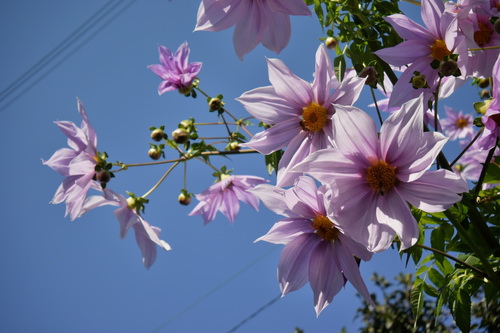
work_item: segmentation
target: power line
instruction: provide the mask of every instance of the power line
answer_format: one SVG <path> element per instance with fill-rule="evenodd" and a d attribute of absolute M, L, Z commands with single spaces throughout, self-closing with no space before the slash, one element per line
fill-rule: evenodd
<path fill-rule="evenodd" d="M 235 326 L 226 333 L 233 333 L 246 323 L 255 317 L 260 313 L 266 309 L 280 299 L 282 296 L 280 293 L 279 295 L 275 297 L 270 301 L 264 305 L 247 317 L 241 321 Z"/>
<path fill-rule="evenodd" d="M 200 297 L 190 304 L 156 328 L 152 331 L 153 333 L 158 332 L 176 320 L 214 293 L 223 287 L 228 283 L 233 280 L 240 275 L 253 266 L 261 260 L 269 255 L 273 252 L 280 248 L 278 247 L 273 247 L 267 252 L 255 259 L 244 267 L 235 273 L 213 288 Z"/>
<path fill-rule="evenodd" d="M 91 28 L 94 20 L 100 21 L 105 16 L 116 7 L 116 3 L 113 8 L 106 10 L 115 0 L 111 0 L 102 7 L 100 8 L 74 31 L 69 35 L 48 53 L 45 55 L 25 72 L 0 93 L 0 102 L 6 98 L 23 83 L 23 81 L 34 73 L 41 67 L 43 67 L 53 59 L 55 55 L 65 48 L 68 42 L 70 46 L 75 41 L 90 28 Z"/>
<path fill-rule="evenodd" d="M 7 103 L 0 107 L 0 112 L 4 110 L 23 95 L 28 90 L 40 82 L 44 78 L 68 59 L 110 24 L 134 3 L 138 0 L 132 0 L 101 25 L 91 35 L 81 42 L 61 59 L 25 88 L 18 94 L 9 100 Z M 54 59 L 60 54 L 52 55 L 52 57 L 45 61 L 40 60 L 12 84 L 1 93 L 6 95 L 0 98 L 1 101 L 13 93 L 18 88 L 24 84 L 23 77 L 27 76 L 32 77 L 36 75 Z M 86 29 L 82 32 L 78 34 L 78 37 L 72 39 L 69 45 L 65 45 L 65 49 L 69 48 L 75 42 L 82 38 L 84 33 L 93 28 L 118 6 L 121 2 L 120 2 L 110 9 L 106 10 L 104 16 L 100 15 L 99 20 Z M 58 49 L 62 42 L 48 54 L 41 59 L 48 58 L 48 55 L 53 53 L 53 51 Z M 112 0 L 106 4 L 108 5 L 115 0 Z M 85 22 L 92 21 L 92 17 Z M 70 36 L 75 35 L 74 31 Z M 105 7 L 104 5 L 98 12 Z M 37 66 L 40 62 L 42 65 Z M 82 27 L 80 26 L 77 30 L 78 30 Z M 70 37 L 68 36 L 65 40 L 66 40 Z M 97 12 L 92 16 L 94 17 Z"/>

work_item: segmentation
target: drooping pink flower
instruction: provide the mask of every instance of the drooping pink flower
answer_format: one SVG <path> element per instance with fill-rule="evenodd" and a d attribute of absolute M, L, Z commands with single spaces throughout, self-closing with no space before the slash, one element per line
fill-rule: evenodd
<path fill-rule="evenodd" d="M 95 189 L 103 191 L 103 195 L 88 197 L 79 216 L 95 208 L 106 205 L 120 206 L 114 213 L 120 224 L 120 237 L 124 238 L 131 227 L 134 229 L 136 240 L 142 254 L 142 260 L 145 267 L 149 269 L 156 260 L 157 252 L 157 246 L 167 251 L 171 250 L 171 246 L 160 238 L 161 229 L 151 225 L 143 219 L 139 212 L 142 203 L 137 198 L 131 197 L 127 199 L 121 195 L 114 192 L 108 188 L 102 189 L 97 188 Z"/>
<path fill-rule="evenodd" d="M 428 100 L 436 90 L 439 80 L 438 69 L 432 69 L 431 64 L 434 60 L 441 61 L 446 57 L 454 53 L 459 55 L 457 65 L 463 76 L 467 73 L 465 67 L 468 57 L 464 37 L 458 34 L 457 20 L 454 14 L 445 10 L 441 0 L 421 0 L 421 17 L 427 28 L 423 27 L 402 14 L 389 15 L 386 19 L 405 41 L 393 47 L 386 48 L 375 52 L 383 60 L 394 66 L 402 66 L 411 64 L 403 73 L 395 86 L 389 102 L 389 107 L 400 106 L 405 102 L 422 94 L 426 94 Z M 442 80 L 440 88 L 445 96 L 449 95 L 459 86 L 464 83 L 464 79 L 458 79 L 453 76 L 449 76 Z M 416 73 L 425 77 L 426 83 L 423 87 L 415 88 L 411 82 Z"/>
<path fill-rule="evenodd" d="M 69 215 L 71 220 L 77 218 L 82 208 L 88 191 L 95 182 L 93 179 L 96 173 L 95 169 L 98 159 L 96 133 L 89 123 L 87 115 L 81 101 L 77 99 L 78 110 L 82 118 L 82 122 L 80 127 L 69 121 L 57 121 L 56 124 L 68 138 L 68 146 L 71 148 L 63 148 L 56 151 L 51 158 L 47 161 L 42 160 L 42 162 L 65 177 L 62 183 L 57 190 L 51 203 L 56 204 L 66 202 L 66 212 L 65 216 Z"/>
<path fill-rule="evenodd" d="M 219 31 L 227 29 L 235 25 L 233 40 L 234 47 L 238 57 L 242 60 L 244 55 L 250 52 L 260 43 L 272 51 L 278 53 L 288 44 L 291 32 L 290 21 L 289 15 L 311 15 L 310 11 L 303 0 L 202 0 L 199 7 L 195 31 Z"/>
<path fill-rule="evenodd" d="M 445 106 L 445 111 L 447 115 L 447 118 L 441 120 L 441 124 L 445 132 L 451 141 L 459 139 L 462 140 L 470 140 L 474 137 L 473 118 L 471 114 L 465 114 L 461 111 L 458 112 L 451 107 Z"/>
<path fill-rule="evenodd" d="M 221 180 L 212 185 L 200 194 L 196 195 L 196 199 L 200 201 L 196 207 L 189 213 L 189 216 L 198 215 L 202 215 L 205 225 L 214 220 L 217 213 L 219 211 L 228 218 L 231 223 L 234 221 L 239 211 L 240 206 L 239 201 L 243 201 L 256 210 L 258 210 L 259 199 L 251 193 L 246 191 L 257 185 L 268 182 L 265 179 L 254 176 L 232 175 L 222 175 Z"/>
<path fill-rule="evenodd" d="M 314 293 L 314 303 L 317 316 L 329 304 L 347 281 L 351 282 L 363 298 L 369 303 L 374 304 L 360 274 L 358 265 L 354 257 L 367 261 L 371 259 L 372 253 L 368 252 L 363 246 L 352 239 L 332 217 L 330 191 L 324 186 L 317 188 L 314 180 L 306 176 L 300 176 L 296 181 L 294 187 L 286 190 L 271 185 L 259 185 L 250 191 L 260 198 L 267 207 L 276 213 L 285 217 L 274 224 L 268 233 L 258 239 L 272 243 L 286 245 L 282 252 L 278 268 L 278 281 L 283 295 L 300 288 L 309 281 Z"/>
<path fill-rule="evenodd" d="M 273 126 L 255 135 L 245 146 L 255 149 L 266 155 L 281 149 L 287 147 L 278 165 L 277 187 L 291 185 L 298 175 L 287 171 L 311 153 L 320 149 L 333 146 L 331 117 L 336 112 L 332 103 L 347 105 L 351 105 L 357 100 L 366 80 L 348 74 L 341 83 L 336 78 L 332 68 L 332 62 L 325 47 L 322 43 L 318 48 L 316 54 L 316 67 L 313 83 L 305 81 L 293 74 L 285 64 L 277 59 L 268 59 L 269 80 L 272 85 L 258 88 L 247 92 L 237 99 L 253 117 L 260 121 Z"/>
<path fill-rule="evenodd" d="M 493 86 L 492 98 L 486 102 L 487 110 L 482 118 L 484 128 L 483 132 L 478 140 L 478 144 L 484 149 L 488 150 L 494 147 L 497 142 L 497 140 L 500 136 L 500 57 L 494 64 L 492 76 L 493 80 Z"/>
<path fill-rule="evenodd" d="M 163 79 L 158 88 L 158 92 L 160 95 L 169 91 L 176 90 L 185 95 L 190 93 L 192 88 L 192 84 L 201 69 L 202 63 L 200 62 L 195 62 L 189 63 L 189 56 L 190 50 L 187 42 L 183 42 L 179 47 L 175 54 L 169 49 L 164 46 L 159 45 L 159 52 L 161 64 L 157 64 L 148 66 L 153 72 Z"/>
<path fill-rule="evenodd" d="M 387 249 L 391 244 L 396 233 L 400 237 L 401 248 L 405 249 L 415 244 L 419 235 L 418 225 L 409 208 L 408 203 L 427 212 L 442 212 L 461 199 L 459 194 L 468 190 L 467 183 L 459 176 L 450 171 L 442 169 L 433 171 L 428 171 L 447 139 L 439 132 L 423 132 L 423 95 L 404 104 L 400 111 L 394 113 L 383 123 L 379 137 L 376 126 L 371 117 L 358 108 L 336 105 L 337 111 L 334 118 L 336 148 L 329 148 L 316 152 L 294 168 L 300 172 L 306 172 L 326 184 L 330 184 L 333 192 L 332 198 L 337 220 L 344 232 L 363 244 L 371 251 L 378 252 Z"/>

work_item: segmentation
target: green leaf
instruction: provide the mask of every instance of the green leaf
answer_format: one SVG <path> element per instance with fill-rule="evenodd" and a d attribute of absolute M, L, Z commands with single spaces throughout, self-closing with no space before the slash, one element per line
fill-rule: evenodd
<path fill-rule="evenodd" d="M 499 183 L 500 181 L 500 156 L 496 156 L 494 163 L 492 163 L 488 164 L 488 167 L 486 175 L 484 181 L 484 183 Z"/>
<path fill-rule="evenodd" d="M 346 68 L 346 63 L 344 54 L 341 55 L 334 58 L 334 68 L 335 74 L 338 79 L 341 82 L 343 80 Z"/>
<path fill-rule="evenodd" d="M 422 280 L 418 279 L 416 279 L 414 284 L 411 290 L 410 299 L 411 297 L 412 312 L 415 319 L 414 330 L 416 329 L 417 321 L 421 314 L 423 306 L 424 300 L 423 289 L 423 285 Z"/>
<path fill-rule="evenodd" d="M 423 289 L 426 294 L 432 297 L 437 298 L 439 295 L 439 291 L 434 287 L 429 284 L 425 283 L 423 283 Z"/>
<path fill-rule="evenodd" d="M 441 292 L 438 297 L 436 303 L 435 314 L 434 312 L 435 318 L 435 324 L 437 327 L 439 317 L 443 304 L 447 301 L 448 297 L 449 290 L 447 286 L 445 286 L 441 291 Z"/>
<path fill-rule="evenodd" d="M 444 276 L 439 273 L 436 269 L 432 268 L 430 268 L 428 272 L 428 276 L 431 281 L 436 287 L 441 288 L 443 284 L 444 280 Z"/>
<path fill-rule="evenodd" d="M 435 249 L 439 250 L 444 251 L 445 246 L 444 245 L 445 233 L 444 229 L 439 226 L 432 231 L 430 240 L 431 242 L 431 246 Z M 436 252 L 434 252 L 435 259 L 440 262 L 444 259 L 443 255 Z"/>
<path fill-rule="evenodd" d="M 466 333 L 470 332 L 471 310 L 471 303 L 469 295 L 464 289 L 460 288 L 457 293 L 453 308 L 453 316 L 456 323 L 459 328 L 462 332 Z"/>
<path fill-rule="evenodd" d="M 272 174 L 274 170 L 275 171 L 277 172 L 279 162 L 283 154 L 283 150 L 279 150 L 275 152 L 265 156 L 265 158 L 266 168 L 269 174 Z"/>

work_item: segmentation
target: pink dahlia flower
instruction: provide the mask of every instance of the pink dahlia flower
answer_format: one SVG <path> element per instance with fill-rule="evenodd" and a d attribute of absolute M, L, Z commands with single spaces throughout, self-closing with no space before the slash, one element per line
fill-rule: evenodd
<path fill-rule="evenodd" d="M 250 52 L 260 43 L 272 51 L 278 53 L 285 48 L 289 41 L 291 32 L 290 21 L 289 15 L 311 15 L 310 11 L 303 0 L 203 0 L 200 4 L 195 31 L 219 31 L 227 29 L 235 25 L 233 40 L 235 50 L 238 57 L 242 60 L 244 55 Z"/>
<path fill-rule="evenodd" d="M 451 107 L 445 106 L 445 111 L 447 115 L 447 118 L 441 120 L 441 124 L 446 134 L 450 140 L 465 139 L 470 141 L 474 137 L 473 118 L 471 114 L 465 114 L 461 111 L 458 112 Z"/>
<path fill-rule="evenodd" d="M 333 192 L 332 198 L 337 220 L 343 230 L 355 240 L 365 245 L 369 251 L 377 252 L 387 249 L 391 244 L 396 233 L 400 237 L 401 248 L 405 249 L 415 244 L 419 236 L 418 225 L 409 208 L 408 203 L 427 212 L 442 212 L 461 199 L 459 194 L 468 190 L 467 183 L 459 176 L 447 170 L 428 171 L 447 139 L 443 134 L 435 132 L 423 132 L 423 95 L 404 104 L 400 111 L 393 113 L 383 124 L 379 135 L 375 124 L 371 117 L 358 108 L 335 105 L 337 112 L 334 118 L 336 148 L 330 148 L 316 152 L 295 167 L 295 171 L 306 172 L 326 184 L 330 184 Z"/>
<path fill-rule="evenodd" d="M 201 69 L 202 63 L 198 62 L 189 63 L 188 61 L 190 50 L 187 42 L 183 42 L 179 47 L 175 54 L 170 50 L 164 46 L 159 45 L 159 52 L 161 64 L 157 64 L 148 66 L 153 72 L 163 79 L 158 88 L 158 92 L 160 95 L 168 91 L 177 90 L 183 94 L 189 94 L 192 88 L 192 84 Z"/>
<path fill-rule="evenodd" d="M 42 162 L 65 177 L 62 183 L 57 190 L 51 203 L 56 204 L 66 202 L 66 212 L 65 216 L 69 215 L 71 220 L 77 218 L 82 208 L 88 191 L 95 182 L 93 179 L 95 175 L 95 167 L 97 163 L 97 138 L 94 130 L 89 123 L 87 115 L 81 101 L 77 99 L 78 110 L 82 118 L 82 122 L 80 127 L 69 121 L 57 121 L 56 124 L 68 138 L 68 146 L 71 148 L 62 148 L 56 151 L 48 161 L 41 160 Z"/>
<path fill-rule="evenodd" d="M 497 144 L 497 140 L 500 136 L 500 57 L 495 63 L 493 70 L 492 76 L 493 80 L 493 86 L 492 99 L 487 101 L 486 102 L 487 106 L 487 110 L 485 114 L 482 118 L 482 121 L 484 125 L 484 130 L 481 136 L 478 141 L 478 144 L 484 149 L 489 149 L 493 148 Z"/>
<path fill-rule="evenodd" d="M 383 60 L 394 66 L 402 66 L 411 64 L 403 73 L 395 86 L 388 107 L 399 106 L 403 103 L 424 93 L 428 99 L 436 90 L 439 80 L 438 69 L 431 68 L 431 63 L 435 60 L 442 61 L 444 57 L 454 53 L 459 55 L 457 64 L 463 75 L 466 74 L 467 51 L 463 36 L 458 35 L 457 21 L 454 14 L 445 10 L 441 0 L 421 0 L 421 17 L 427 28 L 421 26 L 402 14 L 389 15 L 386 19 L 405 41 L 393 47 L 386 48 L 375 52 Z M 452 75 L 442 80 L 440 90 L 446 96 L 452 93 L 459 85 L 463 84 L 464 80 L 458 80 Z M 416 72 L 425 77 L 427 85 L 417 89 L 410 83 Z"/>
<path fill-rule="evenodd" d="M 221 180 L 212 185 L 206 190 L 195 196 L 200 202 L 189 214 L 189 216 L 198 215 L 202 215 L 205 225 L 215 219 L 216 213 L 219 211 L 228 218 L 230 222 L 234 222 L 240 207 L 239 201 L 243 201 L 256 210 L 258 210 L 259 199 L 251 193 L 246 191 L 257 185 L 267 182 L 265 179 L 254 176 L 228 175 L 223 175 Z"/>
<path fill-rule="evenodd" d="M 286 190 L 271 185 L 260 185 L 251 190 L 271 210 L 285 218 L 277 221 L 267 234 L 257 239 L 276 244 L 285 244 L 278 267 L 278 281 L 283 295 L 300 288 L 309 281 L 314 293 L 314 303 L 317 316 L 330 303 L 346 282 L 350 281 L 364 299 L 371 304 L 374 304 L 360 274 L 358 264 L 354 257 L 367 261 L 371 259 L 372 253 L 368 252 L 365 247 L 353 240 L 332 217 L 330 193 L 324 185 L 318 189 L 313 179 L 302 175 L 296 181 L 294 187 Z"/>
<path fill-rule="evenodd" d="M 336 78 L 332 68 L 332 62 L 325 47 L 322 43 L 316 51 L 316 67 L 313 83 L 305 81 L 293 74 L 283 62 L 277 59 L 268 59 L 269 80 L 272 85 L 258 88 L 247 92 L 237 99 L 246 109 L 253 116 L 260 121 L 273 126 L 255 135 L 245 146 L 255 149 L 266 155 L 281 149 L 287 147 L 279 163 L 278 169 L 277 186 L 290 186 L 298 175 L 287 171 L 313 152 L 323 148 L 334 146 L 332 135 L 332 117 L 335 112 L 335 108 L 332 103 L 344 105 L 352 105 L 357 99 L 364 85 L 364 79 L 349 75 L 340 83 Z"/>
<path fill-rule="evenodd" d="M 139 213 L 139 208 L 135 198 L 126 198 L 106 188 L 101 191 L 103 191 L 104 196 L 92 196 L 87 199 L 81 212 L 80 216 L 95 208 L 106 205 L 120 206 L 114 213 L 120 224 L 120 237 L 124 238 L 131 227 L 135 230 L 136 241 L 142 253 L 142 260 L 145 267 L 149 269 L 156 260 L 157 252 L 157 246 L 165 250 L 171 250 L 171 246 L 160 238 L 161 229 L 151 225 L 143 219 Z"/>

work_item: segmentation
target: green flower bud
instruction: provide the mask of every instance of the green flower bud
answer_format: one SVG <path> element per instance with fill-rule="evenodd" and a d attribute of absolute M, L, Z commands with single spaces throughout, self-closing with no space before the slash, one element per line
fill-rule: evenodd
<path fill-rule="evenodd" d="M 178 202 L 181 204 L 186 206 L 190 204 L 191 202 L 191 195 L 188 193 L 184 193 L 184 191 L 180 193 L 178 197 Z"/>
<path fill-rule="evenodd" d="M 151 139 L 158 142 L 164 139 L 165 135 L 162 129 L 156 129 L 151 132 Z"/>
<path fill-rule="evenodd" d="M 338 40 L 336 38 L 332 37 L 327 37 L 325 41 L 325 45 L 328 49 L 333 50 L 335 50 L 338 44 Z"/>
<path fill-rule="evenodd" d="M 172 137 L 175 143 L 176 142 L 178 144 L 182 144 L 187 142 L 189 139 L 189 133 L 183 128 L 178 128 L 172 132 Z"/>
<path fill-rule="evenodd" d="M 362 78 L 367 78 L 365 82 L 366 85 L 372 86 L 376 84 L 377 80 L 377 73 L 374 67 L 372 66 L 368 66 L 362 69 L 358 76 Z"/>
<path fill-rule="evenodd" d="M 216 97 L 211 99 L 208 104 L 209 104 L 209 110 L 212 111 L 219 111 L 222 106 L 222 101 L 218 98 Z"/>
<path fill-rule="evenodd" d="M 162 155 L 162 151 L 154 148 L 150 148 L 148 152 L 149 157 L 153 159 L 154 160 L 159 160 Z"/>
<path fill-rule="evenodd" d="M 454 74 L 457 71 L 458 67 L 457 62 L 452 59 L 446 59 L 448 60 L 443 60 L 440 62 L 439 69 L 439 73 L 443 76 L 450 76 Z"/>
<path fill-rule="evenodd" d="M 188 96 L 191 94 L 192 90 L 192 85 L 188 87 L 182 87 L 178 89 L 178 92 L 183 95 Z"/>
<path fill-rule="evenodd" d="M 480 93 L 480 98 L 483 99 L 487 99 L 491 97 L 490 95 L 490 91 L 487 89 L 483 89 Z"/>
<path fill-rule="evenodd" d="M 479 80 L 478 85 L 480 88 L 484 89 L 488 87 L 489 87 L 490 80 L 488 78 L 484 78 Z"/>
<path fill-rule="evenodd" d="M 425 76 L 420 74 L 419 72 L 415 72 L 413 77 L 411 78 L 410 82 L 412 85 L 414 89 L 426 88 L 428 87 L 427 83 L 426 78 Z"/>
<path fill-rule="evenodd" d="M 109 182 L 111 178 L 111 174 L 110 172 L 105 170 L 100 170 L 102 171 L 97 172 L 95 176 L 96 180 L 102 184 L 105 184 Z"/>

